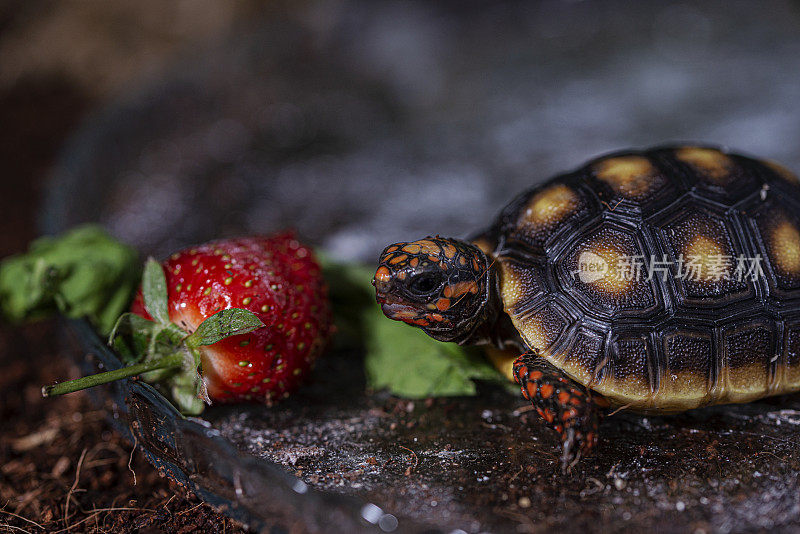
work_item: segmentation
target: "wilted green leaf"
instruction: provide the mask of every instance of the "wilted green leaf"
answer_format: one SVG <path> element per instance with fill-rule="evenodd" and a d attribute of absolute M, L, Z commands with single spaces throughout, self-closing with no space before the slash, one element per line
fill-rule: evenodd
<path fill-rule="evenodd" d="M 109 333 L 121 313 L 126 309 L 139 281 L 139 265 L 136 251 L 112 238 L 101 227 L 88 225 L 76 228 L 58 237 L 43 237 L 33 242 L 26 253 L 4 259 L 0 267 L 0 308 L 7 319 L 15 322 L 40 318 L 58 311 L 71 318 L 88 317 L 103 334 Z"/>
<path fill-rule="evenodd" d="M 420 398 L 440 396 L 471 395 L 477 391 L 473 379 L 506 381 L 484 357 L 479 349 L 461 347 L 455 344 L 438 342 L 429 337 L 421 330 L 386 318 L 380 313 L 364 315 L 370 334 L 365 341 L 367 352 L 365 367 L 368 384 L 375 389 L 388 388 L 393 394 L 408 398 Z"/>
<path fill-rule="evenodd" d="M 396 395 L 409 398 L 420 398 L 438 396 L 472 395 L 476 391 L 473 379 L 489 380 L 507 383 L 506 379 L 484 358 L 481 349 L 462 347 L 452 343 L 444 343 L 434 340 L 418 329 L 386 318 L 375 301 L 374 290 L 371 284 L 374 271 L 361 265 L 337 263 L 325 258 L 322 262 L 324 274 L 330 286 L 335 319 L 338 330 L 360 340 L 365 349 L 365 369 L 369 388 L 386 389 Z"/>
<path fill-rule="evenodd" d="M 170 391 L 173 402 L 182 414 L 187 415 L 198 415 L 203 412 L 205 406 L 204 401 L 197 395 L 197 386 L 198 380 L 203 380 L 189 372 L 181 372 L 172 377 L 170 384 Z"/>
<path fill-rule="evenodd" d="M 168 298 L 165 273 L 161 264 L 153 258 L 149 258 L 145 264 L 142 281 L 142 292 L 145 308 L 150 315 L 158 323 L 163 325 L 169 323 Z"/>
<path fill-rule="evenodd" d="M 221 311 L 205 319 L 198 327 L 195 332 L 186 339 L 187 346 L 194 347 L 205 345 L 211 345 L 231 336 L 245 334 L 266 326 L 253 312 L 239 308 L 230 308 Z"/>

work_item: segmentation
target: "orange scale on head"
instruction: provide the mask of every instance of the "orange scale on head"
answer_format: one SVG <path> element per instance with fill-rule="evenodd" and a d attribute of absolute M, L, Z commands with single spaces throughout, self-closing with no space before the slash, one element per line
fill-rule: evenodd
<path fill-rule="evenodd" d="M 447 298 L 441 298 L 436 301 L 436 308 L 440 311 L 445 311 L 450 308 L 451 302 L 448 298 Z"/>
<path fill-rule="evenodd" d="M 436 243 L 430 240 L 424 239 L 413 243 L 420 247 L 420 251 L 427 254 L 437 256 L 441 253 L 441 247 Z"/>
<path fill-rule="evenodd" d="M 464 282 L 460 282 L 452 286 L 453 288 L 452 290 L 453 296 L 458 297 L 463 295 L 467 293 L 477 293 L 478 290 L 477 285 L 474 281 L 466 281 Z"/>
<path fill-rule="evenodd" d="M 418 244 L 412 243 L 407 245 L 406 245 L 401 249 L 405 252 L 412 254 L 417 254 L 420 252 L 421 248 Z"/>
<path fill-rule="evenodd" d="M 375 279 L 381 282 L 386 282 L 388 283 L 391 279 L 391 272 L 386 266 L 382 266 L 377 269 L 375 276 Z"/>
<path fill-rule="evenodd" d="M 386 250 L 387 253 L 390 253 L 395 251 L 398 250 L 398 246 L 397 245 L 393 245 L 389 247 Z"/>
<path fill-rule="evenodd" d="M 389 260 L 388 263 L 393 265 L 401 262 L 407 259 L 408 257 L 407 255 L 403 254 L 394 257 Z"/>
<path fill-rule="evenodd" d="M 455 247 L 450 244 L 445 244 L 442 248 L 446 257 L 450 259 L 454 258 L 456 254 L 456 250 Z"/>
<path fill-rule="evenodd" d="M 410 267 L 415 267 L 418 265 L 419 261 L 419 259 L 415 257 L 411 259 L 409 263 L 412 266 Z"/>

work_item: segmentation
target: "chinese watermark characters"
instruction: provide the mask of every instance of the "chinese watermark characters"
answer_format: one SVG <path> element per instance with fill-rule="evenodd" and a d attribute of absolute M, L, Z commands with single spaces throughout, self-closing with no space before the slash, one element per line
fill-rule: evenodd
<path fill-rule="evenodd" d="M 615 263 L 611 263 L 602 256 L 585 250 L 579 257 L 577 269 L 571 274 L 584 283 L 590 283 L 607 278 L 630 281 L 635 280 L 649 281 L 658 278 L 665 282 L 669 276 L 679 280 L 717 282 L 725 280 L 741 282 L 746 280 L 755 281 L 764 275 L 761 256 L 757 254 L 753 257 L 742 255 L 735 256 L 718 254 L 700 255 L 680 255 L 674 259 L 664 255 L 660 258 L 652 254 L 649 258 L 642 255 L 622 255 L 615 258 Z"/>

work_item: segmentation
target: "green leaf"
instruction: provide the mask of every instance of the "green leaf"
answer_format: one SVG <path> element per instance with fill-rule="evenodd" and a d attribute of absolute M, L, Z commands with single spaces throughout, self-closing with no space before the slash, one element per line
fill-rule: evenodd
<path fill-rule="evenodd" d="M 362 343 L 365 349 L 365 368 L 368 386 L 374 389 L 388 389 L 392 394 L 409 398 L 441 396 L 473 395 L 476 391 L 474 379 L 487 380 L 504 384 L 508 381 L 484 357 L 481 350 L 436 341 L 419 329 L 386 318 L 376 303 L 371 283 L 374 271 L 361 265 L 338 263 L 322 256 L 323 273 L 329 285 L 337 329 Z"/>
<path fill-rule="evenodd" d="M 31 244 L 28 252 L 4 259 L 0 265 L 0 310 L 6 319 L 15 322 L 39 319 L 58 312 L 72 318 L 88 317 L 101 333 L 106 334 L 111 331 L 118 317 L 127 307 L 139 282 L 140 268 L 136 251 L 110 237 L 101 227 L 86 224 L 60 236 L 40 238 Z"/>
<path fill-rule="evenodd" d="M 171 396 L 176 406 L 183 415 L 199 415 L 204 409 L 205 405 L 203 400 L 198 396 L 197 389 L 197 379 L 190 373 L 183 372 L 178 374 L 171 379 L 170 390 Z"/>
<path fill-rule="evenodd" d="M 377 307 L 371 281 L 375 271 L 360 264 L 336 262 L 320 251 L 315 251 L 315 256 L 322 269 L 324 278 L 329 286 L 329 296 L 334 314 L 334 319 L 336 327 L 336 334 L 333 339 L 334 344 L 341 349 L 358 349 L 363 347 L 365 337 L 369 335 L 365 330 L 363 317 L 365 313 L 374 312 Z"/>
<path fill-rule="evenodd" d="M 195 332 L 186 339 L 187 346 L 191 348 L 204 345 L 211 345 L 231 336 L 245 334 L 266 326 L 253 312 L 239 308 L 230 308 L 220 311 L 204 320 L 198 327 Z"/>
<path fill-rule="evenodd" d="M 142 292 L 145 308 L 157 323 L 164 325 L 169 323 L 168 298 L 165 273 L 161 264 L 152 258 L 148 258 L 144 270 L 142 282 Z"/>
<path fill-rule="evenodd" d="M 109 336 L 108 344 L 118 352 L 123 362 L 127 365 L 143 361 L 156 327 L 155 323 L 133 313 L 124 313 L 118 319 Z"/>
<path fill-rule="evenodd" d="M 387 319 L 380 313 L 365 315 L 370 334 L 366 340 L 367 357 L 364 362 L 368 385 L 375 389 L 389 389 L 393 394 L 408 398 L 422 398 L 440 396 L 474 395 L 476 391 L 474 379 L 492 380 L 502 383 L 506 381 L 483 356 L 479 349 L 461 347 L 455 344 L 438 342 L 429 337 L 421 330 Z"/>

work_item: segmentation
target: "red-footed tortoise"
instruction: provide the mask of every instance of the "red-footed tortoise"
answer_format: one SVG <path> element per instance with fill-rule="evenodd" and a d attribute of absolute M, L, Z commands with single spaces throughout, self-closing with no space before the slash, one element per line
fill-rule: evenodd
<path fill-rule="evenodd" d="M 578 170 L 554 178 L 516 197 L 488 230 L 468 240 L 433 237 L 390 245 L 383 251 L 374 281 L 377 298 L 386 316 L 418 327 L 437 340 L 468 344 L 490 344 L 523 352 L 508 368 L 547 425 L 562 436 L 564 466 L 571 466 L 595 447 L 599 417 L 607 407 L 622 407 L 643 413 L 669 413 L 715 404 L 744 402 L 800 389 L 800 182 L 784 167 L 708 147 L 686 146 L 622 152 L 598 158 Z"/>

